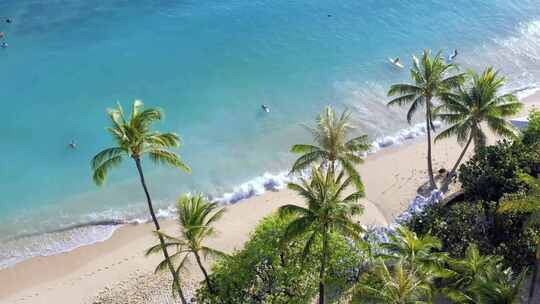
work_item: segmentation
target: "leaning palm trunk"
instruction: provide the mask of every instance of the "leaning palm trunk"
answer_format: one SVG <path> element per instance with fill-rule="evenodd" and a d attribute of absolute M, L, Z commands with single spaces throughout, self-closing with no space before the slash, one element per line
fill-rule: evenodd
<path fill-rule="evenodd" d="M 431 190 L 436 188 L 436 184 L 434 179 L 432 161 L 432 154 L 431 129 L 432 124 L 431 117 L 431 110 L 430 106 L 431 98 L 427 98 L 426 107 L 426 120 L 427 142 L 428 146 L 427 155 L 427 161 L 428 173 L 430 186 Z"/>
<path fill-rule="evenodd" d="M 187 304 L 187 302 L 184 295 L 180 284 L 179 275 L 175 270 L 168 253 L 163 236 L 158 232 L 158 236 L 164 257 L 167 262 L 167 265 L 170 271 L 173 278 L 173 285 L 176 289 L 181 300 L 183 304 Z M 154 211 L 153 206 L 146 183 L 145 182 L 143 171 L 142 169 L 140 157 L 136 156 L 132 156 L 135 161 L 143 188 L 147 199 L 148 206 L 156 231 L 159 232 L 160 230 L 160 226 Z"/>
<path fill-rule="evenodd" d="M 198 252 L 194 252 L 194 253 L 197 263 L 201 270 L 205 278 L 205 281 L 210 292 L 210 293 L 214 293 L 215 292 L 212 285 L 211 284 L 208 274 L 206 270 L 202 264 L 201 259 Z"/>

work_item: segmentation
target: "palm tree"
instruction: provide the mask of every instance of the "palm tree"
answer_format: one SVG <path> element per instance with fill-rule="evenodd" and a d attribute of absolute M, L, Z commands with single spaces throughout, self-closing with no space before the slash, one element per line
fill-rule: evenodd
<path fill-rule="evenodd" d="M 434 98 L 442 99 L 451 90 L 463 82 L 464 74 L 450 74 L 451 71 L 457 69 L 457 65 L 445 63 L 439 51 L 432 59 L 429 50 L 425 50 L 420 61 L 414 56 L 413 65 L 411 72 L 411 77 L 414 83 L 412 84 L 393 84 L 388 92 L 388 96 L 398 96 L 388 102 L 388 106 L 399 105 L 399 106 L 410 105 L 407 115 L 407 121 L 410 123 L 414 115 L 421 107 L 425 107 L 425 113 L 427 140 L 428 145 L 427 156 L 428 175 L 431 188 L 436 188 L 433 172 L 431 149 L 431 131 L 435 129 L 433 123 Z"/>
<path fill-rule="evenodd" d="M 149 159 L 157 164 L 169 165 L 190 173 L 191 169 L 181 161 L 178 155 L 170 151 L 170 148 L 179 148 L 181 143 L 180 138 L 175 133 L 162 133 L 151 130 L 152 123 L 162 119 L 162 112 L 154 108 L 145 109 L 141 101 L 135 100 L 133 105 L 130 117 L 127 121 L 123 110 L 119 104 L 117 108 L 107 110 L 112 126 L 107 129 L 114 139 L 116 146 L 104 150 L 95 155 L 91 163 L 91 167 L 93 171 L 93 180 L 98 186 L 103 184 L 110 170 L 120 165 L 124 158 L 131 157 L 134 161 L 137 168 L 141 183 L 145 193 L 150 214 L 156 230 L 160 232 L 160 226 L 155 214 L 152 202 L 144 177 L 141 163 L 141 159 L 144 155 L 148 155 Z M 183 303 L 187 303 L 183 294 L 178 275 L 175 271 L 166 248 L 162 247 L 162 251 L 168 267 L 173 277 L 173 283 L 176 287 L 173 291 L 177 291 Z M 158 236 L 161 244 L 165 244 L 164 238 L 159 233 Z"/>
<path fill-rule="evenodd" d="M 498 210 L 498 212 L 505 213 L 518 213 L 529 214 L 528 218 L 524 224 L 524 229 L 527 229 L 540 225 L 540 179 L 524 174 L 523 173 L 520 177 L 529 188 L 527 193 L 523 193 L 508 195 L 503 198 Z M 538 273 L 540 269 L 540 239 L 536 238 L 536 252 L 535 257 L 536 259 L 533 271 L 533 275 L 531 281 L 531 285 L 529 291 L 529 303 L 534 303 L 534 296 L 539 297 L 535 293 L 535 288 L 538 278 Z"/>
<path fill-rule="evenodd" d="M 507 137 L 515 138 L 516 132 L 510 123 L 504 118 L 517 114 L 523 105 L 513 93 L 502 94 L 498 94 L 505 82 L 505 77 L 498 77 L 498 72 L 494 71 L 492 67 L 488 67 L 481 75 L 472 72 L 471 82 L 468 87 L 460 87 L 456 94 L 446 94 L 442 104 L 436 111 L 436 115 L 444 121 L 450 124 L 448 128 L 435 137 L 435 141 L 453 136 L 456 136 L 459 143 L 465 146 L 448 176 L 452 177 L 471 143 L 473 141 L 476 148 L 481 147 L 485 145 L 486 137 L 481 124 L 485 122 L 489 129 L 496 134 Z"/>
<path fill-rule="evenodd" d="M 203 243 L 207 238 L 215 235 L 216 232 L 212 225 L 221 218 L 225 210 L 224 208 L 218 209 L 218 203 L 209 201 L 201 195 L 190 196 L 186 194 L 179 199 L 177 206 L 178 210 L 178 222 L 181 228 L 181 237 L 179 238 L 160 233 L 166 240 L 165 248 L 173 247 L 177 249 L 175 254 L 171 255 L 171 259 L 183 258 L 176 270 L 178 274 L 186 264 L 189 253 L 193 255 L 200 269 L 204 276 L 209 291 L 213 293 L 215 291 L 209 278 L 208 273 L 202 263 L 201 255 L 205 257 L 209 256 L 220 257 L 226 256 L 226 254 L 218 250 L 207 247 Z M 157 244 L 147 250 L 146 255 L 156 253 L 162 250 L 162 244 Z M 165 269 L 168 261 L 164 260 L 156 267 L 156 272 Z"/>
<path fill-rule="evenodd" d="M 356 288 L 357 296 L 368 303 L 401 304 L 426 304 L 431 303 L 432 293 L 432 289 L 431 285 L 418 275 L 418 271 L 407 267 L 405 261 L 401 259 L 390 267 L 380 258 L 375 267 L 375 273 L 377 281 L 373 286 L 367 285 L 360 285 Z"/>
<path fill-rule="evenodd" d="M 319 304 L 325 304 L 325 284 L 326 266 L 331 250 L 328 243 L 329 233 L 338 232 L 344 235 L 356 238 L 362 230 L 360 226 L 352 221 L 352 217 L 360 213 L 364 209 L 357 201 L 364 196 L 364 192 L 356 190 L 351 194 L 344 196 L 344 190 L 352 183 L 353 177 L 344 178 L 343 170 L 336 176 L 335 171 L 329 168 L 325 170 L 320 166 L 313 167 L 311 180 L 302 179 L 302 184 L 291 183 L 287 186 L 304 198 L 307 204 L 306 208 L 295 205 L 286 205 L 279 208 L 279 216 L 287 216 L 294 215 L 295 217 L 287 227 L 281 241 L 284 246 L 292 240 L 302 235 L 308 234 L 308 238 L 303 251 L 304 258 L 309 255 L 311 246 L 317 239 L 322 238 L 322 253 L 320 261 L 319 286 Z"/>
<path fill-rule="evenodd" d="M 501 264 L 498 264 L 497 267 L 492 267 L 486 270 L 486 275 L 480 278 L 474 285 L 471 290 L 475 299 L 475 303 L 509 304 L 515 304 L 522 303 L 520 296 L 521 287 L 527 272 L 526 269 L 518 274 L 514 274 L 511 268 L 503 269 Z"/>
<path fill-rule="evenodd" d="M 295 162 L 292 166 L 291 173 L 298 172 L 308 167 L 316 162 L 328 163 L 331 169 L 335 170 L 336 163 L 339 163 L 352 179 L 356 187 L 360 192 L 362 184 L 359 174 L 354 166 L 363 162 L 362 158 L 357 155 L 366 151 L 370 148 L 367 135 L 362 135 L 348 140 L 350 134 L 355 128 L 350 122 L 350 112 L 346 110 L 338 117 L 332 108 L 329 106 L 324 109 L 323 113 L 317 116 L 315 128 L 307 127 L 312 134 L 316 145 L 304 144 L 295 144 L 291 149 L 292 153 L 303 154 Z"/>
<path fill-rule="evenodd" d="M 448 261 L 449 269 L 454 273 L 449 277 L 450 281 L 444 289 L 443 287 L 443 293 L 447 295 L 451 300 L 457 303 L 474 303 L 474 296 L 471 296 L 471 289 L 474 285 L 481 277 L 486 277 L 489 269 L 497 267 L 503 261 L 502 257 L 489 255 L 485 256 L 481 256 L 477 244 L 472 244 L 466 249 L 465 256 L 461 259 L 449 259 Z"/>
<path fill-rule="evenodd" d="M 418 237 L 416 233 L 404 227 L 398 227 L 395 232 L 388 235 L 389 241 L 386 243 L 381 244 L 381 247 L 387 250 L 389 253 L 381 256 L 387 259 L 402 260 L 408 264 L 411 268 L 418 268 L 433 269 L 436 267 L 442 270 L 441 265 L 446 262 L 446 257 L 443 253 L 433 252 L 442 248 L 442 244 L 440 240 L 432 236 L 428 235 Z"/>

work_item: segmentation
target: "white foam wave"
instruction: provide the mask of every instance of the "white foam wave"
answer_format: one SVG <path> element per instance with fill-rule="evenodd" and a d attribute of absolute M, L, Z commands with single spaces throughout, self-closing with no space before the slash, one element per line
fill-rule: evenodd
<path fill-rule="evenodd" d="M 4 241 L 0 249 L 0 269 L 11 266 L 21 261 L 38 256 L 48 256 L 70 251 L 83 246 L 88 245 L 107 240 L 111 237 L 114 232 L 121 225 L 94 225 L 87 226 L 55 232 L 29 236 Z"/>
<path fill-rule="evenodd" d="M 298 181 L 298 176 L 288 174 L 287 172 L 282 172 L 275 175 L 267 172 L 262 176 L 257 177 L 236 187 L 230 192 L 225 193 L 215 201 L 226 204 L 232 204 L 250 197 L 263 194 L 267 191 L 277 191 L 286 187 L 288 183 Z"/>

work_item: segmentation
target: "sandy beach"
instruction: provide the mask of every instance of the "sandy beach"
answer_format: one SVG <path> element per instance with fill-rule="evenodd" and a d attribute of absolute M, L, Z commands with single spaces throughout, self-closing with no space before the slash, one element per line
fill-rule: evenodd
<path fill-rule="evenodd" d="M 146 258 L 142 252 L 156 242 L 155 238 L 152 234 L 153 226 L 147 224 L 122 226 L 106 241 L 79 248 L 70 252 L 47 257 L 36 257 L 0 271 L 0 303 L 57 303 L 61 304 L 90 303 L 107 303 L 107 295 L 116 294 L 123 298 L 121 303 L 152 303 L 161 292 L 168 293 L 169 289 L 166 276 L 154 276 L 152 272 L 160 256 Z M 411 199 L 415 197 L 417 188 L 426 181 L 426 153 L 424 138 L 418 138 L 402 145 L 391 147 L 368 156 L 360 171 L 366 188 L 367 196 L 363 201 L 365 211 L 359 220 L 363 225 L 386 225 L 406 208 Z M 240 248 L 248 238 L 250 232 L 262 218 L 276 210 L 279 206 L 290 203 L 301 203 L 300 199 L 288 189 L 277 192 L 270 192 L 227 206 L 227 214 L 217 223 L 218 236 L 209 241 L 209 245 L 230 253 L 236 248 Z M 462 148 L 452 138 L 436 143 L 433 149 L 434 169 L 447 168 L 453 164 Z M 192 289 L 200 278 L 199 272 L 195 269 L 183 276 L 186 290 Z M 527 106 L 520 116 L 525 116 L 528 110 L 540 101 L 540 94 L 536 93 L 524 100 Z M 165 230 L 174 235 L 177 228 L 174 220 L 166 220 L 162 222 Z M 154 297 L 145 291 L 162 285 L 162 290 Z M 101 302 L 95 298 L 101 293 Z M 491 137 L 490 142 L 496 141 Z"/>

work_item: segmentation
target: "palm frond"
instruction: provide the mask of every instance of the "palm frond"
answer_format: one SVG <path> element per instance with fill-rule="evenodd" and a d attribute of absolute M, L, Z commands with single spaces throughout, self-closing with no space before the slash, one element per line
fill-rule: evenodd
<path fill-rule="evenodd" d="M 93 181 L 99 186 L 103 184 L 106 178 L 109 171 L 113 168 L 119 165 L 122 161 L 123 157 L 119 155 L 112 157 L 103 162 L 96 168 L 94 168 L 93 177 Z"/>
<path fill-rule="evenodd" d="M 191 168 L 182 162 L 177 154 L 166 150 L 160 149 L 153 149 L 148 150 L 147 152 L 150 158 L 154 163 L 159 164 L 164 164 L 172 166 L 180 169 L 187 173 L 191 173 Z"/>

